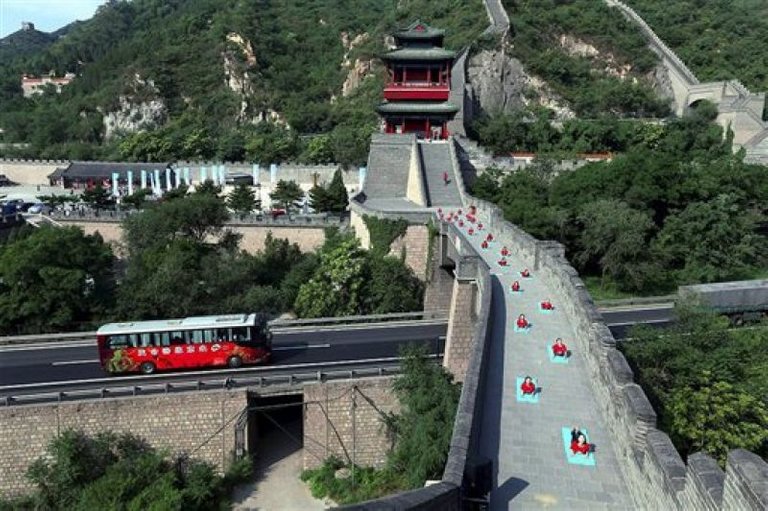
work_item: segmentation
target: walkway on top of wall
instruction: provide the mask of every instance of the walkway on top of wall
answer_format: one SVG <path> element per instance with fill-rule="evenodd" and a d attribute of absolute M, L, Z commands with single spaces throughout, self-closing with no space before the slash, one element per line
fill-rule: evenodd
<path fill-rule="evenodd" d="M 468 235 L 471 224 L 464 219 L 463 235 L 483 257 L 492 269 L 493 283 L 491 338 L 480 440 L 480 454 L 493 460 L 494 478 L 490 509 L 632 509 L 632 500 L 621 473 L 612 442 L 587 377 L 585 362 L 575 349 L 574 329 L 562 308 L 558 308 L 558 298 L 533 270 L 534 261 L 521 258 L 511 244 L 512 240 L 496 239 L 485 249 L 480 248 L 488 229 Z M 568 463 L 561 429 L 574 427 L 587 429 L 590 442 L 596 444 L 594 467 Z M 531 375 L 542 390 L 537 404 L 518 401 L 519 386 L 517 378 Z M 573 352 L 567 364 L 553 363 L 549 357 L 549 351 L 556 337 L 561 337 Z M 522 312 L 533 326 L 527 333 L 516 332 L 514 326 L 517 318 Z M 509 264 L 505 269 L 499 265 L 500 252 L 505 242 L 512 254 L 506 258 Z M 541 313 L 540 303 L 549 298 L 556 309 L 550 314 Z M 510 287 L 515 279 L 520 282 L 523 293 L 512 293 Z M 531 269 L 532 277 L 525 279 L 518 274 L 524 268 Z M 488 219 L 478 218 L 481 223 Z"/>

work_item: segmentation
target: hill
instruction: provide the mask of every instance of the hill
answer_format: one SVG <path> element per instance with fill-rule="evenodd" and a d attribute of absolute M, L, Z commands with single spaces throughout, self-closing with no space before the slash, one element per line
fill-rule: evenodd
<path fill-rule="evenodd" d="M 438 2 L 411 0 L 394 3 L 369 0 L 203 0 L 192 2 L 177 0 L 115 0 L 99 8 L 93 18 L 74 27 L 69 34 L 33 56 L 15 60 L 1 71 L 3 106 L 0 118 L 7 142 L 30 142 L 29 155 L 48 157 L 153 159 L 204 158 L 272 160 L 302 155 L 312 161 L 364 162 L 369 134 L 377 126 L 372 106 L 379 101 L 383 76 L 373 57 L 385 49 L 385 34 L 417 17 L 447 30 L 446 45 L 457 49 L 477 37 L 489 24 L 481 0 Z M 24 100 L 12 85 L 21 72 L 38 73 L 53 69 L 58 73 L 75 72 L 79 77 L 59 95 Z M 324 134 L 305 144 L 298 136 Z"/>
<path fill-rule="evenodd" d="M 755 91 L 768 91 L 768 36 L 768 4 L 763 0 L 734 0 L 726 2 L 719 0 L 680 0 L 673 2 L 662 0 L 626 0 L 627 4 L 631 5 L 666 43 L 683 59 L 701 81 L 737 79 Z"/>

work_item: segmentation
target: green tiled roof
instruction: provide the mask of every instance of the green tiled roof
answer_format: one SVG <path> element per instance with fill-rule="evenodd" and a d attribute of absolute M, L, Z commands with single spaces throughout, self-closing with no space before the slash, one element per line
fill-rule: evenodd
<path fill-rule="evenodd" d="M 429 39 L 443 36 L 445 32 L 442 30 L 433 28 L 417 19 L 407 27 L 394 33 L 395 37 L 406 39 Z M 417 27 L 422 27 L 422 29 L 418 31 Z"/>
<path fill-rule="evenodd" d="M 452 59 L 456 56 L 456 52 L 437 47 L 427 48 L 418 48 L 406 47 L 390 51 L 381 57 L 386 60 L 402 61 L 411 60 L 422 60 L 426 61 L 433 60 L 445 60 Z"/>
<path fill-rule="evenodd" d="M 396 114 L 419 113 L 446 114 L 452 114 L 458 112 L 459 107 L 449 102 L 436 103 L 418 102 L 386 102 L 381 104 L 377 107 L 377 111 L 382 114 Z"/>

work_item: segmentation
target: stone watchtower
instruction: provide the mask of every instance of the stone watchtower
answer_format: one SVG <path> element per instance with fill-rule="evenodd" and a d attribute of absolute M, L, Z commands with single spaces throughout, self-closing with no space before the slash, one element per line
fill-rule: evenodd
<path fill-rule="evenodd" d="M 389 79 L 384 89 L 384 102 L 378 106 L 377 111 L 385 120 L 385 133 L 414 133 L 418 138 L 439 139 L 447 139 L 449 135 L 447 124 L 458 112 L 459 107 L 449 102 L 451 66 L 456 54 L 443 48 L 444 31 L 433 28 L 420 21 L 416 21 L 408 27 L 393 34 L 396 48 L 381 56 L 388 68 Z"/>

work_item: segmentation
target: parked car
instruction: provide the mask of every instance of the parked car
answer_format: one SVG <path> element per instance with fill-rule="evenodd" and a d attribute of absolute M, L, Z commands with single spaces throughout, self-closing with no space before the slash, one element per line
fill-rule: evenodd
<path fill-rule="evenodd" d="M 28 213 L 37 214 L 49 214 L 52 209 L 51 207 L 43 203 L 34 204 L 27 209 Z"/>

